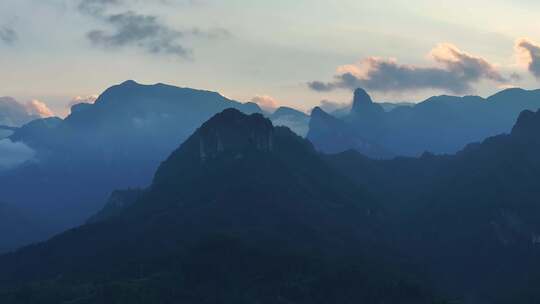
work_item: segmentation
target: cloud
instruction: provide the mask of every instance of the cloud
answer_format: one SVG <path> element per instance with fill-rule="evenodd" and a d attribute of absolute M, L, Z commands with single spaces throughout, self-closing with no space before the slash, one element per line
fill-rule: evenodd
<path fill-rule="evenodd" d="M 18 35 L 16 31 L 12 28 L 7 26 L 1 26 L 0 29 L 0 41 L 1 41 L 6 44 L 11 45 L 15 43 L 18 39 Z"/>
<path fill-rule="evenodd" d="M 20 142 L 13 142 L 9 139 L 2 139 L 0 142 L 0 170 L 5 170 L 13 168 L 33 159 L 34 159 L 35 153 L 32 149 L 25 144 Z"/>
<path fill-rule="evenodd" d="M 162 4 L 165 5 L 181 5 L 188 6 L 201 5 L 205 0 L 80 0 L 80 1 L 77 7 L 81 11 L 88 14 L 102 14 L 107 8 L 122 5 L 127 6 L 125 5 L 140 3 Z"/>
<path fill-rule="evenodd" d="M 72 99 L 67 105 L 68 108 L 70 108 L 74 105 L 84 103 L 90 104 L 94 104 L 98 97 L 100 97 L 96 94 L 92 94 L 94 95 L 82 96 L 77 96 L 73 98 Z"/>
<path fill-rule="evenodd" d="M 29 121 L 30 119 L 29 115 L 27 112 L 25 107 L 14 99 L 10 97 L 0 97 L 0 125 L 15 126 L 19 126 Z"/>
<path fill-rule="evenodd" d="M 15 126 L 20 126 L 27 123 L 32 120 L 39 118 L 38 116 L 29 112 L 26 105 L 18 102 L 14 99 L 10 97 L 0 97 L 0 125 Z"/>
<path fill-rule="evenodd" d="M 251 99 L 251 101 L 259 105 L 264 111 L 271 112 L 275 110 L 279 105 L 278 101 L 274 98 L 270 96 L 264 95 L 257 95 Z"/>
<path fill-rule="evenodd" d="M 370 57 L 358 64 L 342 66 L 338 68 L 334 81 L 328 82 L 314 81 L 307 84 L 311 89 L 317 91 L 329 91 L 337 89 L 348 89 L 353 90 L 359 87 L 374 91 L 387 92 L 413 91 L 427 89 L 440 89 L 458 94 L 472 91 L 472 84 L 484 80 L 489 80 L 500 83 L 509 81 L 499 73 L 493 65 L 483 58 L 465 53 L 452 44 L 444 43 L 434 48 L 429 54 L 430 58 L 438 65 L 433 67 L 424 67 L 400 64 L 394 59 L 384 59 L 376 57 Z"/>
<path fill-rule="evenodd" d="M 83 0 L 79 2 L 78 9 L 83 14 L 94 17 L 110 28 L 106 29 L 95 29 L 88 32 L 86 36 L 93 45 L 107 49 L 113 49 L 123 47 L 135 47 L 141 49 L 150 54 L 160 54 L 169 55 L 186 58 L 191 58 L 192 52 L 190 48 L 185 46 L 185 38 L 192 37 L 199 37 L 209 39 L 215 39 L 231 36 L 227 30 L 218 28 L 208 30 L 204 30 L 197 28 L 186 30 L 178 30 L 164 23 L 158 16 L 152 15 L 142 14 L 132 10 L 128 10 L 124 12 L 112 14 L 108 13 L 108 9 L 112 7 L 125 7 L 133 3 L 142 2 L 138 0 Z M 154 2 L 171 5 L 174 3 L 189 5 L 194 5 L 199 3 L 199 1 L 177 0 L 176 1 L 154 0 Z"/>
<path fill-rule="evenodd" d="M 122 1 L 120 0 L 83 0 L 78 4 L 78 9 L 82 12 L 86 14 L 100 16 L 98 15 L 102 15 L 109 6 L 118 5 L 122 3 Z"/>
<path fill-rule="evenodd" d="M 538 79 L 540 79 L 540 45 L 526 38 L 521 38 L 516 43 L 516 50 L 520 53 L 522 60 L 526 65 L 529 71 Z"/>
<path fill-rule="evenodd" d="M 54 114 L 48 107 L 45 103 L 36 99 L 33 99 L 25 104 L 26 109 L 28 114 L 37 116 L 43 118 L 49 117 L 53 117 L 55 115 Z"/>
<path fill-rule="evenodd" d="M 126 46 L 135 46 L 141 48 L 150 53 L 155 54 L 166 54 L 175 55 L 183 57 L 189 56 L 190 50 L 186 49 L 179 41 L 185 34 L 181 32 L 173 29 L 159 22 L 156 16 L 138 14 L 132 11 L 129 11 L 124 13 L 107 16 L 104 20 L 115 29 L 112 31 L 94 30 L 86 34 L 88 38 L 94 45 L 101 46 L 107 48 L 112 48 Z"/>
<path fill-rule="evenodd" d="M 16 127 L 23 125 L 35 119 L 54 116 L 54 113 L 48 108 L 46 104 L 38 100 L 32 100 L 23 104 L 10 97 L 0 97 L 0 125 L 4 125 Z"/>

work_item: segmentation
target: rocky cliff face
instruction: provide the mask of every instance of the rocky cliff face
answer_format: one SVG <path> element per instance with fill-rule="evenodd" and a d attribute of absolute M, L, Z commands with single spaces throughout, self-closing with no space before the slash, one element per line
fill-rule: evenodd
<path fill-rule="evenodd" d="M 265 152 L 271 152 L 273 148 L 273 128 L 272 123 L 260 114 L 255 114 L 247 116 L 236 110 L 232 109 L 228 109 L 215 116 L 201 127 L 194 135 L 198 140 L 199 144 L 199 156 L 202 161 L 215 157 L 221 154 L 232 154 L 236 157 L 242 157 L 242 153 L 246 150 L 255 150 Z"/>

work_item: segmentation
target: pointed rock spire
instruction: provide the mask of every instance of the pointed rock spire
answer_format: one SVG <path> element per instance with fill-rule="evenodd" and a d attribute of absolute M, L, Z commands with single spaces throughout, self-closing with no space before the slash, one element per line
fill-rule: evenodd
<path fill-rule="evenodd" d="M 361 111 L 364 108 L 371 106 L 373 103 L 373 101 L 370 96 L 365 90 L 361 88 L 357 88 L 354 92 L 354 95 L 352 107 L 352 111 L 355 112 Z"/>
<path fill-rule="evenodd" d="M 362 88 L 355 89 L 354 96 L 352 105 L 351 114 L 355 117 L 360 117 L 364 120 L 366 119 L 373 120 L 377 121 L 384 112 L 384 110 L 380 104 L 374 103 L 372 99 L 368 93 Z"/>

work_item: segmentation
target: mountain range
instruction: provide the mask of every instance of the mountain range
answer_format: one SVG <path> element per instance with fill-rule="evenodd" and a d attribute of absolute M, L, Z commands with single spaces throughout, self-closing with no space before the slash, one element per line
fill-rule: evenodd
<path fill-rule="evenodd" d="M 366 91 L 359 89 L 355 91 L 351 109 L 348 114 L 336 117 L 341 123 L 328 124 L 328 115 L 322 115 L 320 110 L 311 118 L 308 137 L 319 151 L 332 153 L 354 149 L 371 157 L 386 158 L 394 156 L 419 156 L 425 152 L 440 154 L 452 154 L 460 150 L 468 143 L 480 141 L 488 137 L 509 132 L 522 110 L 537 110 L 540 106 L 540 90 L 529 91 L 515 88 L 505 90 L 485 99 L 477 96 L 458 97 L 445 95 L 432 97 L 413 106 L 399 106 L 386 111 L 383 106 L 373 101 Z M 378 155 L 373 153 L 373 146 L 382 152 Z M 340 141 L 335 144 L 336 134 L 339 134 Z"/>
<path fill-rule="evenodd" d="M 535 286 L 540 282 L 540 228 L 538 224 L 540 188 L 540 112 L 523 111 L 510 132 L 470 144 L 454 155 L 436 155 L 426 152 L 420 157 L 397 157 L 390 160 L 371 159 L 353 150 L 331 155 L 319 154 L 311 143 L 284 127 L 275 127 L 260 114 L 246 115 L 235 109 L 227 109 L 204 123 L 159 166 L 149 187 L 114 192 L 107 205 L 86 224 L 61 234 L 48 241 L 0 257 L 0 299 L 4 303 L 20 303 L 21 299 L 34 303 L 56 303 L 60 300 L 84 303 L 137 301 L 172 303 L 179 301 L 198 303 L 442 303 L 538 303 L 540 294 Z"/>
<path fill-rule="evenodd" d="M 378 232 L 384 211 L 371 195 L 328 166 L 309 142 L 283 127 L 275 127 L 260 114 L 246 115 L 235 109 L 227 109 L 206 122 L 160 165 L 150 186 L 143 190 L 128 190 L 116 193 L 114 198 L 90 223 L 59 235 L 49 241 L 0 257 L 0 300 L 4 303 L 17 303 L 22 297 L 33 303 L 47 303 L 56 301 L 88 303 L 124 303 L 143 299 L 147 302 L 172 303 L 326 303 L 336 301 L 340 303 L 373 303 L 401 301 L 405 303 L 430 303 L 434 296 L 415 280 L 416 275 L 403 271 L 391 252 L 387 252 Z"/>
<path fill-rule="evenodd" d="M 416 105 L 385 105 L 374 103 L 365 90 L 356 89 L 350 110 L 328 113 L 318 106 L 308 115 L 286 106 L 265 114 L 256 104 L 233 102 L 217 93 L 163 85 L 143 85 L 130 81 L 107 89 L 94 104 L 75 104 L 69 117 L 37 119 L 18 127 L 1 127 L 9 133 L 0 142 L 5 146 L 24 148 L 31 157 L 22 165 L 0 171 L 1 199 L 0 210 L 0 252 L 35 243 L 0 257 L 0 303 L 116 302 L 203 303 L 460 303 L 538 303 L 540 294 L 535 287 L 540 283 L 540 228 L 538 224 L 540 188 L 540 112 L 523 109 L 537 109 L 539 91 L 508 89 L 488 98 L 438 96 Z"/>
<path fill-rule="evenodd" d="M 94 104 L 77 104 L 72 107 L 72 113 L 64 119 L 54 117 L 34 120 L 18 128 L 8 127 L 0 136 L 12 147 L 11 143 L 23 148 L 30 161 L 11 170 L 0 170 L 0 184 L 4 185 L 2 199 L 25 210 L 27 217 L 46 222 L 51 235 L 83 223 L 100 208 L 114 189 L 145 187 L 150 184 L 155 168 L 179 143 L 184 141 L 204 121 L 226 108 L 236 108 L 245 113 L 263 113 L 255 103 L 242 103 L 228 99 L 214 92 L 175 87 L 163 84 L 143 85 L 130 80 L 103 91 Z M 359 89 L 355 93 L 350 109 L 343 108 L 328 114 L 318 107 L 309 114 L 284 106 L 271 113 L 264 113 L 274 124 L 287 126 L 296 133 L 309 139 L 320 152 L 337 153 L 352 149 L 370 157 L 387 159 L 402 155 L 421 155 L 425 150 L 437 153 L 455 153 L 470 142 L 478 141 L 492 135 L 509 132 L 520 110 L 536 107 L 538 91 L 528 91 L 517 89 L 505 90 L 489 98 L 440 96 L 431 98 L 417 105 L 403 104 L 375 104 L 366 91 Z M 34 241 L 44 238 L 35 236 Z"/>
<path fill-rule="evenodd" d="M 259 106 L 252 103 L 243 104 L 226 98 L 214 92 L 175 87 L 162 84 L 142 85 L 131 80 L 110 88 L 101 94 L 94 104 L 77 104 L 72 107 L 72 113 L 64 119 L 56 118 L 37 119 L 15 130 L 9 138 L 12 142 L 24 144 L 35 151 L 35 157 L 27 164 L 0 174 L 0 183 L 3 187 L 1 198 L 32 212 L 31 217 L 48 219 L 52 226 L 50 231 L 59 232 L 82 223 L 99 209 L 112 191 L 119 188 L 148 186 L 155 169 L 164 158 L 193 132 L 202 123 L 216 113 L 228 108 L 236 108 L 248 113 L 260 112 Z"/>
<path fill-rule="evenodd" d="M 429 268 L 433 282 L 448 295 L 460 295 L 472 303 L 536 303 L 540 296 L 535 286 L 539 281 L 538 263 L 540 256 L 539 227 L 537 219 L 540 214 L 539 198 L 540 194 L 540 141 L 538 135 L 540 131 L 540 112 L 523 111 L 509 134 L 491 137 L 480 143 L 470 144 L 455 155 L 439 156 L 427 153 L 418 158 L 399 157 L 391 160 L 372 160 L 354 151 L 327 156 L 333 167 L 366 188 L 372 190 L 387 212 L 388 220 L 394 227 L 394 245 Z"/>

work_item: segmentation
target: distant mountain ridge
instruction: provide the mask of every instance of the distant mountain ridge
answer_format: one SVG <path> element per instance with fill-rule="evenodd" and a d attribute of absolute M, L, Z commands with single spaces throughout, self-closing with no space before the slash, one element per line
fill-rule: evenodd
<path fill-rule="evenodd" d="M 372 141 L 357 135 L 357 131 L 344 121 L 337 118 L 325 112 L 321 108 L 317 107 L 312 110 L 309 128 L 306 138 L 315 143 L 318 150 L 325 153 L 338 153 L 349 149 L 353 149 L 359 151 L 365 155 L 374 158 L 388 158 L 394 156 Z"/>
<path fill-rule="evenodd" d="M 160 162 L 206 120 L 226 108 L 236 108 L 246 113 L 260 112 L 260 108 L 254 103 L 242 103 L 228 99 L 215 92 L 176 87 L 163 84 L 143 85 L 130 80 L 103 91 L 94 104 L 75 105 L 71 114 L 64 119 L 56 118 L 37 119 L 15 130 L 9 137 L 13 142 L 23 142 L 36 152 L 35 163 L 0 174 L 0 184 L 5 185 L 2 190 L 4 199 L 24 208 L 32 209 L 54 223 L 57 232 L 84 222 L 90 215 L 96 212 L 114 189 L 147 186 Z M 19 191 L 31 187 L 34 191 Z"/>
<path fill-rule="evenodd" d="M 381 147 L 393 155 L 418 156 L 427 151 L 438 154 L 454 153 L 460 150 L 468 143 L 482 140 L 490 136 L 509 132 L 521 111 L 526 110 L 535 110 L 540 108 L 540 90 L 507 89 L 485 99 L 477 96 L 458 97 L 445 95 L 432 97 L 413 106 L 405 106 L 397 107 L 389 111 L 384 111 L 382 106 L 373 102 L 368 94 L 363 89 L 357 89 L 354 95 L 353 106 L 349 114 L 340 118 L 348 127 L 348 142 L 353 143 L 360 139 Z M 339 132 L 326 130 L 315 119 L 311 125 L 308 135 L 316 147 L 326 152 L 333 139 L 324 135 Z M 363 152 L 352 144 L 346 147 L 333 148 L 342 151 L 353 149 Z"/>
<path fill-rule="evenodd" d="M 307 114 L 298 110 L 288 107 L 284 107 L 282 106 L 275 110 L 272 114 L 268 116 L 275 126 L 284 126 L 288 127 L 300 136 L 305 137 L 308 131 L 309 125 L 310 116 Z"/>
<path fill-rule="evenodd" d="M 33 209 L 44 217 L 54 219 L 56 232 L 82 223 L 99 209 L 113 190 L 126 188 L 148 186 L 159 163 L 206 120 L 227 108 L 234 108 L 248 114 L 262 112 L 258 105 L 251 102 L 243 103 L 229 99 L 215 92 L 178 87 L 164 84 L 145 85 L 129 80 L 105 90 L 92 105 L 87 103 L 72 105 L 71 112 L 64 120 L 56 117 L 34 120 L 19 128 L 1 133 L 0 137 L 7 136 L 11 141 L 24 143 L 36 152 L 36 161 L 31 164 L 0 174 L 0 183 L 6 186 L 5 199 L 25 208 Z M 282 107 L 269 116 L 277 125 L 287 125 L 299 133 L 307 132 L 308 115 L 290 108 Z M 35 192 L 22 192 L 17 189 L 32 187 Z"/>

